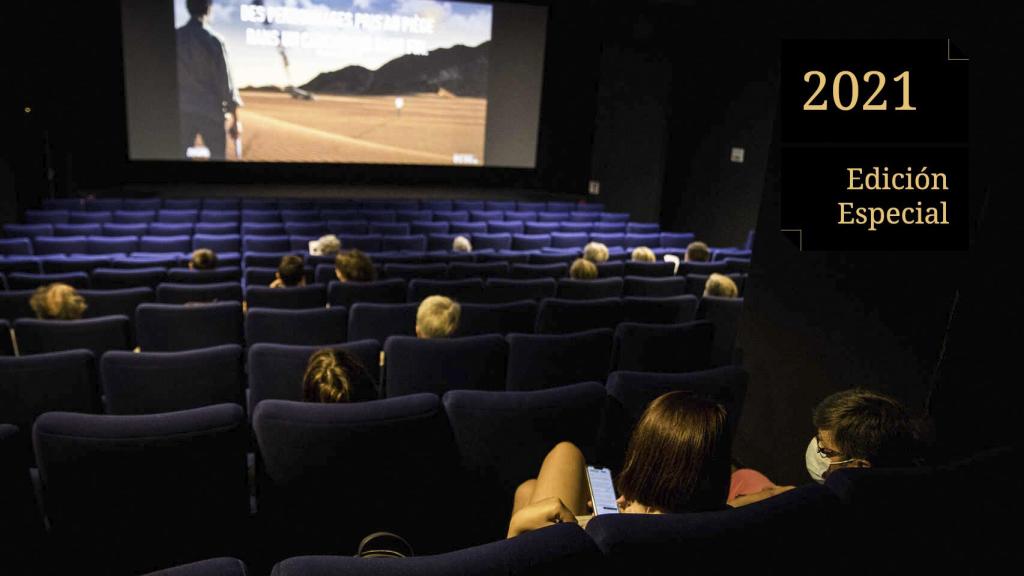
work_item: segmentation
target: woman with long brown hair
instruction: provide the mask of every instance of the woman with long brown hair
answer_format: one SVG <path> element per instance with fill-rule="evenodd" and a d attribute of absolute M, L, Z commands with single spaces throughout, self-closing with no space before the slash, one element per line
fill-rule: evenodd
<path fill-rule="evenodd" d="M 632 435 L 626 454 L 624 466 L 615 483 L 619 493 L 618 506 L 622 513 L 671 513 L 724 509 L 729 487 L 729 442 L 726 430 L 726 412 L 721 405 L 686 392 L 677 391 L 664 394 L 653 401 L 644 412 Z M 561 442 L 548 453 L 536 479 L 526 480 L 516 491 L 508 535 L 510 537 L 558 522 L 577 522 L 577 517 L 590 517 L 585 457 L 576 446 L 568 442 Z"/>

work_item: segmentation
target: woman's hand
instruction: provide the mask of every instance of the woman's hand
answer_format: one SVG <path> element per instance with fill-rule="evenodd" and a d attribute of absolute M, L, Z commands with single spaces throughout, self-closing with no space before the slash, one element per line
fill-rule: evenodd
<path fill-rule="evenodd" d="M 556 523 L 564 522 L 571 523 L 576 523 L 576 519 L 573 513 L 556 497 L 550 497 L 528 505 L 518 511 L 511 519 L 508 534 L 509 538 Z"/>

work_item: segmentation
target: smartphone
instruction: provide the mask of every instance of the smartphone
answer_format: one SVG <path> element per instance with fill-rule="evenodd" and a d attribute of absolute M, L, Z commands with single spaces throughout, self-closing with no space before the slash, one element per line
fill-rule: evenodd
<path fill-rule="evenodd" d="M 595 516 L 596 515 L 618 513 L 617 498 L 613 484 L 610 470 L 606 468 L 597 468 L 592 466 L 588 466 L 587 471 L 587 477 Z"/>

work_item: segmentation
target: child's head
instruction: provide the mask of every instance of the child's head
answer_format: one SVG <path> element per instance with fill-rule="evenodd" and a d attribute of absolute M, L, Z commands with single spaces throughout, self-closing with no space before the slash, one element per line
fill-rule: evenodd
<path fill-rule="evenodd" d="M 444 338 L 452 335 L 458 327 L 461 311 L 460 305 L 449 297 L 434 295 L 426 298 L 422 301 L 417 311 L 416 322 L 416 336 L 420 338 Z"/>

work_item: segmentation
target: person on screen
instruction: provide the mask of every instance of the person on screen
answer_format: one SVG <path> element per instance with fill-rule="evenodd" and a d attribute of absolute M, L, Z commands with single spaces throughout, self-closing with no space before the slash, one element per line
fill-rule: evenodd
<path fill-rule="evenodd" d="M 662 395 L 652 401 L 642 415 L 630 439 L 622 470 L 613 481 L 619 495 L 617 502 L 620 512 L 649 514 L 694 512 L 725 509 L 729 485 L 729 441 L 726 428 L 726 411 L 720 404 L 700 398 L 687 391 L 674 391 Z M 556 523 L 582 523 L 592 515 L 586 472 L 587 462 L 579 448 L 570 442 L 564 441 L 557 444 L 543 460 L 537 477 L 524 482 L 516 489 L 508 533 L 509 538 Z"/>
<path fill-rule="evenodd" d="M 206 248 L 201 248 L 194 251 L 191 256 L 188 266 L 189 270 L 214 270 L 217 266 L 217 255 L 213 250 Z"/>
<path fill-rule="evenodd" d="M 81 319 L 87 307 L 85 299 L 70 285 L 63 283 L 54 283 L 38 287 L 29 300 L 30 306 L 38 319 L 69 320 Z"/>
<path fill-rule="evenodd" d="M 285 255 L 281 260 L 275 275 L 275 279 L 270 285 L 271 288 L 301 287 L 306 285 L 305 271 L 303 259 L 296 255 Z"/>
<path fill-rule="evenodd" d="M 187 8 L 191 17 L 187 23 L 176 31 L 178 86 L 179 90 L 180 132 L 182 154 L 193 145 L 197 134 L 201 137 L 213 160 L 225 160 L 225 115 L 230 113 L 231 119 L 228 131 L 233 139 L 237 139 L 239 134 L 238 109 L 243 103 L 231 76 L 226 46 L 222 38 L 206 26 L 210 16 L 213 0 L 186 0 Z"/>

